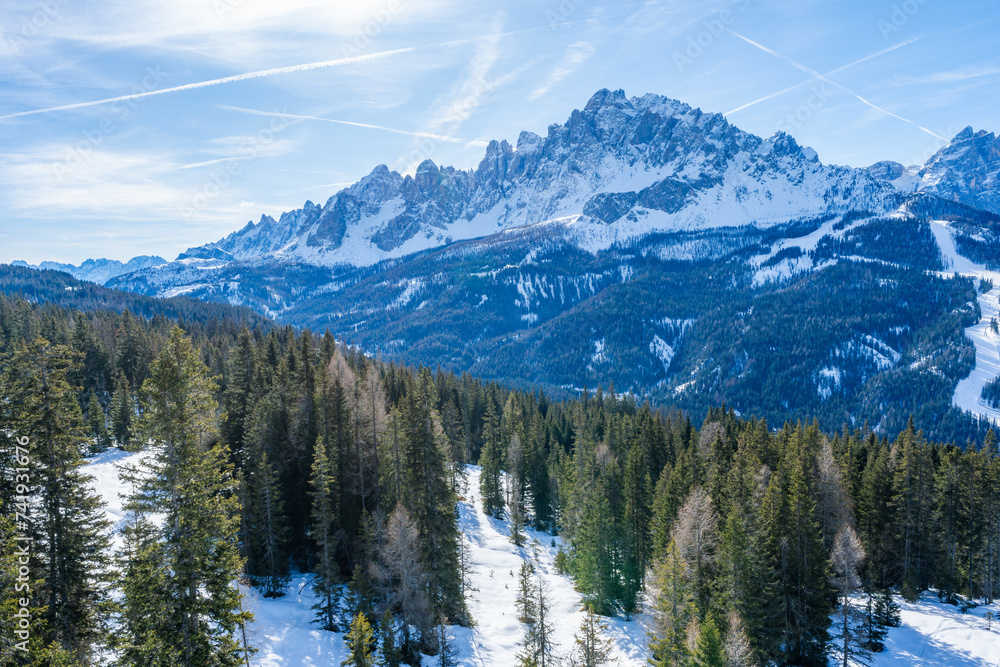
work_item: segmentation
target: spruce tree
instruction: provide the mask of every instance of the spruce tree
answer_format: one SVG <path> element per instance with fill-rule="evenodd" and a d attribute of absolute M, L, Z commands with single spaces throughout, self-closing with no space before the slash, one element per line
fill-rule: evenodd
<path fill-rule="evenodd" d="M 932 523 L 934 473 L 930 447 L 916 431 L 911 418 L 907 429 L 900 434 L 893 446 L 893 454 L 896 459 L 893 502 L 898 518 L 898 556 L 902 573 L 901 593 L 909 601 L 915 601 L 921 591 L 927 588 L 933 564 L 933 552 L 930 534 Z"/>
<path fill-rule="evenodd" d="M 461 575 L 458 561 L 459 535 L 457 520 L 457 501 L 450 484 L 447 460 L 447 444 L 436 408 L 435 385 L 429 371 L 422 368 L 409 387 L 403 403 L 403 416 L 405 435 L 404 469 L 406 477 L 403 503 L 416 523 L 420 537 L 421 560 L 429 579 L 428 590 L 435 613 L 442 613 L 450 620 L 462 623 L 466 622 L 467 612 L 462 593 Z"/>
<path fill-rule="evenodd" d="M 480 486 L 484 512 L 488 515 L 495 518 L 502 518 L 504 507 L 504 499 L 502 479 L 502 455 L 498 423 L 494 403 L 490 401 L 487 408 L 487 412 L 483 428 L 484 442 L 479 461 L 481 467 Z"/>
<path fill-rule="evenodd" d="M 532 623 L 525 624 L 525 634 L 520 645 L 522 650 L 517 654 L 518 664 L 524 667 L 551 667 L 556 664 L 555 651 L 555 645 L 552 637 L 554 628 L 550 616 L 550 607 L 547 588 L 543 579 L 536 573 L 533 585 L 534 608 L 535 616 Z"/>
<path fill-rule="evenodd" d="M 108 429 L 106 415 L 95 392 L 91 390 L 87 403 L 87 418 L 92 444 L 90 452 L 94 454 L 106 451 L 112 444 L 111 434 Z"/>
<path fill-rule="evenodd" d="M 46 640 L 67 651 L 81 664 L 91 664 L 106 637 L 109 606 L 107 590 L 110 577 L 106 562 L 109 522 L 105 519 L 100 499 L 91 488 L 92 478 L 83 472 L 82 450 L 87 439 L 76 394 L 69 381 L 76 360 L 70 348 L 37 338 L 16 348 L 0 379 L 2 421 L 10 427 L 30 454 L 30 478 L 24 481 L 28 490 L 21 495 L 28 500 L 34 538 L 33 555 L 34 575 L 42 581 L 35 597 L 45 608 Z"/>
<path fill-rule="evenodd" d="M 711 613 L 700 627 L 692 662 L 693 667 L 727 667 L 723 644 L 718 627 Z"/>
<path fill-rule="evenodd" d="M 242 662 L 241 647 L 234 634 L 251 616 L 241 610 L 241 593 L 233 584 L 242 569 L 237 545 L 238 523 L 238 501 L 227 447 L 219 442 L 214 384 L 185 334 L 175 326 L 158 357 L 153 361 L 143 391 L 145 409 L 141 425 L 142 436 L 150 441 L 155 452 L 133 476 L 137 478 L 137 489 L 128 504 L 140 529 L 135 548 L 142 568 L 126 568 L 123 585 L 126 612 L 122 617 L 121 631 L 129 645 L 169 647 L 175 665 L 186 667 L 236 666 Z M 143 607 L 155 610 L 159 616 L 150 629 L 141 623 Z M 162 515 L 162 525 L 154 528 L 147 518 L 154 514 Z M 129 660 L 124 664 L 140 666 L 141 661 Z M 158 584 L 150 587 L 150 578 Z"/>
<path fill-rule="evenodd" d="M 134 427 L 135 409 L 132 397 L 132 392 L 123 374 L 119 373 L 115 378 L 114 387 L 110 408 L 110 418 L 113 436 L 119 447 L 123 449 L 129 449 L 132 444 Z"/>
<path fill-rule="evenodd" d="M 312 507 L 312 525 L 311 534 L 317 546 L 317 553 L 313 589 L 318 599 L 317 603 L 313 608 L 317 613 L 316 621 L 326 630 L 337 631 L 336 619 L 339 606 L 340 579 L 336 551 L 338 537 L 335 486 L 336 477 L 332 470 L 327 455 L 323 437 L 319 436 L 314 449 L 314 458 L 310 480 Z"/>
<path fill-rule="evenodd" d="M 287 549 L 287 520 L 277 473 L 265 450 L 248 470 L 244 482 L 246 488 L 241 495 L 246 499 L 243 509 L 244 533 L 246 540 L 247 561 L 253 564 L 248 573 L 250 582 L 261 590 L 264 597 L 271 598 L 281 597 L 290 576 Z"/>
<path fill-rule="evenodd" d="M 516 599 L 516 606 L 519 622 L 529 625 L 534 624 L 537 620 L 537 612 L 534 591 L 534 580 L 535 570 L 533 564 L 527 560 L 523 560 L 519 570 Z"/>

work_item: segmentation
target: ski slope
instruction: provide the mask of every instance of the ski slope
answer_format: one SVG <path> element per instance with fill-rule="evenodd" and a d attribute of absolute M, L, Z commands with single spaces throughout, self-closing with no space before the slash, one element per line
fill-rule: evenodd
<path fill-rule="evenodd" d="M 994 286 L 990 292 L 977 294 L 982 316 L 979 322 L 965 330 L 966 335 L 976 347 L 976 365 L 970 375 L 958 383 L 952 401 L 953 405 L 976 416 L 988 419 L 1000 426 L 1000 410 L 989 407 L 981 398 L 982 389 L 987 383 L 1000 376 L 1000 338 L 990 330 L 990 323 L 993 317 L 1000 319 L 1000 273 L 988 270 L 985 266 L 975 263 L 959 254 L 947 222 L 943 221 L 932 221 L 930 226 L 940 249 L 946 270 L 940 274 L 947 278 L 955 273 L 979 279 L 985 278 L 992 281 Z"/>

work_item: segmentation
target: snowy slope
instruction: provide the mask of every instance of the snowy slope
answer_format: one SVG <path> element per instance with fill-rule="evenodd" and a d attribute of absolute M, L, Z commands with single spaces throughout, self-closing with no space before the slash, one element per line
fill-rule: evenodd
<path fill-rule="evenodd" d="M 993 667 L 1000 664 L 1000 626 L 995 619 L 990 623 L 983 616 L 989 611 L 995 616 L 1000 615 L 1000 604 L 976 607 L 963 614 L 956 606 L 940 603 L 935 594 L 927 592 L 916 603 L 909 603 L 899 598 L 901 626 L 888 629 L 884 651 L 873 656 L 870 667 Z M 840 667 L 836 656 L 831 656 L 830 665 Z M 833 629 L 838 627 L 835 619 Z"/>
<path fill-rule="evenodd" d="M 569 652 L 583 616 L 579 596 L 568 577 L 555 572 L 554 561 L 557 549 L 551 536 L 529 530 L 527 546 L 518 549 L 509 540 L 509 523 L 488 517 L 481 509 L 478 467 L 468 466 L 468 487 L 459 507 L 461 528 L 473 562 L 472 585 L 475 590 L 467 602 L 477 625 L 473 628 L 452 627 L 448 629 L 462 667 L 513 666 L 523 631 L 514 611 L 518 570 L 523 559 L 532 559 L 546 586 L 552 610 L 556 648 L 561 656 Z M 915 604 L 900 601 L 902 626 L 889 629 L 885 652 L 875 655 L 873 667 L 931 666 L 988 667 L 1000 664 L 1000 626 L 995 621 L 989 631 L 984 616 L 988 610 L 1000 616 L 1000 605 L 978 607 L 963 615 L 956 607 L 939 603 L 932 594 L 926 594 Z M 309 574 L 294 574 L 283 598 L 266 600 L 250 589 L 245 606 L 255 614 L 255 621 L 248 629 L 248 639 L 258 650 L 251 663 L 256 667 L 301 667 L 338 665 L 348 654 L 343 633 L 326 632 L 311 624 L 313 599 Z M 138 462 L 145 454 L 112 450 L 88 459 L 85 471 L 94 477 L 94 486 L 105 502 L 105 511 L 117 530 L 123 515 L 120 494 L 129 491 L 118 479 L 116 466 Z M 642 623 L 620 619 L 605 619 L 621 667 L 643 667 L 649 655 Z M 424 665 L 435 665 L 435 658 L 425 657 Z"/>
<path fill-rule="evenodd" d="M 959 254 L 947 223 L 943 221 L 932 221 L 931 228 L 940 248 L 946 269 L 942 274 L 947 277 L 957 272 L 961 275 L 990 279 L 995 286 L 990 292 L 977 295 L 982 315 L 980 321 L 965 331 L 968 338 L 974 343 L 976 350 L 976 365 L 970 375 L 958 383 L 953 398 L 954 405 L 975 415 L 987 418 L 1000 426 L 1000 411 L 987 406 L 981 397 L 982 389 L 987 383 L 1000 376 L 1000 338 L 989 329 L 992 317 L 1000 317 L 1000 304 L 997 299 L 1000 294 L 1000 273 L 988 270 L 983 266 L 975 263 Z"/>
<path fill-rule="evenodd" d="M 451 627 L 449 631 L 461 666 L 513 665 L 524 630 L 515 615 L 516 577 L 523 559 L 532 559 L 546 585 L 551 607 L 556 648 L 559 653 L 569 653 L 583 617 L 580 598 L 568 576 L 556 573 L 554 563 L 557 548 L 552 546 L 553 536 L 528 530 L 528 543 L 519 549 L 510 542 L 508 522 L 491 519 L 482 511 L 478 467 L 469 466 L 468 490 L 460 504 L 460 526 L 468 545 L 473 566 L 472 585 L 475 590 L 468 602 L 476 626 L 472 628 Z M 348 654 L 343 634 L 325 631 L 312 624 L 314 597 L 311 590 L 309 573 L 292 576 L 284 598 L 264 599 L 253 589 L 249 590 L 246 603 L 256 618 L 248 629 L 249 640 L 258 650 L 251 663 L 256 667 L 277 667 L 338 665 Z M 106 504 L 104 509 L 117 532 L 124 514 L 120 495 L 129 491 L 118 478 L 117 465 L 137 463 L 145 454 L 111 450 L 89 459 L 85 471 L 95 477 L 94 486 Z M 606 619 L 622 667 L 638 667 L 646 664 L 647 655 L 645 631 L 637 620 Z M 538 541 L 536 559 L 531 546 L 534 540 Z M 435 664 L 433 658 L 425 656 L 424 665 Z"/>
<path fill-rule="evenodd" d="M 480 468 L 469 465 L 468 491 L 460 505 L 460 527 L 470 547 L 470 553 L 474 564 L 473 585 L 477 590 L 469 601 L 470 611 L 477 624 L 473 631 L 460 634 L 457 644 L 463 665 L 513 665 L 524 628 L 517 620 L 515 606 L 518 571 L 523 560 L 532 559 L 548 590 L 557 652 L 564 655 L 572 649 L 574 637 L 584 617 L 580 597 L 568 576 L 557 574 L 554 564 L 557 547 L 552 546 L 553 538 L 548 534 L 527 530 L 527 545 L 518 549 L 509 540 L 509 523 L 488 517 L 483 511 L 479 487 Z M 639 622 L 619 619 L 606 619 L 621 667 L 646 666 L 647 652 L 645 631 Z M 534 559 L 532 545 L 536 539 L 538 557 Z"/>

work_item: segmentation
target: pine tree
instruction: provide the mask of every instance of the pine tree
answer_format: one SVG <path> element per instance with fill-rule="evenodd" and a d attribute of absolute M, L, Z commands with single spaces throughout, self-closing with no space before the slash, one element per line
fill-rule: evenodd
<path fill-rule="evenodd" d="M 613 643 L 604 634 L 608 627 L 600 620 L 600 616 L 588 607 L 579 631 L 575 637 L 575 647 L 569 661 L 570 667 L 599 667 L 613 663 Z"/>
<path fill-rule="evenodd" d="M 694 667 L 726 667 L 726 661 L 722 639 L 716 623 L 711 613 L 701 625 L 697 640 L 692 662 Z"/>
<path fill-rule="evenodd" d="M 316 621 L 326 630 L 337 631 L 336 617 L 339 606 L 339 565 L 336 558 L 337 535 L 337 516 L 335 504 L 335 476 L 332 472 L 322 435 L 317 440 L 314 450 L 314 459 L 310 481 L 312 506 L 312 528 L 311 533 L 317 545 L 317 559 L 314 578 L 313 589 L 318 599 L 318 603 L 312 607 L 317 613 Z"/>
<path fill-rule="evenodd" d="M 651 601 L 651 614 L 653 621 L 653 628 L 650 635 L 651 664 L 655 667 L 687 667 L 690 653 L 687 646 L 687 626 L 696 613 L 694 601 L 688 582 L 687 566 L 675 542 L 671 540 L 668 544 L 665 556 L 654 565 L 652 577 L 648 587 Z"/>
<path fill-rule="evenodd" d="M 260 452 L 260 457 L 247 472 L 248 477 L 244 481 L 246 488 L 241 495 L 246 499 L 243 510 L 245 528 L 247 559 L 253 566 L 248 573 L 251 584 L 260 588 L 264 597 L 271 598 L 281 597 L 290 576 L 287 549 L 287 520 L 277 474 L 266 452 Z"/>
<path fill-rule="evenodd" d="M 107 419 L 105 413 L 95 392 L 91 390 L 87 403 L 87 419 L 91 438 L 93 443 L 89 451 L 94 454 L 106 451 L 112 444 L 112 438 L 107 426 Z"/>
<path fill-rule="evenodd" d="M 21 444 L 29 448 L 31 463 L 30 478 L 24 482 L 30 491 L 21 493 L 30 498 L 31 528 L 34 534 L 33 564 L 37 569 L 32 573 L 42 582 L 34 597 L 45 605 L 45 640 L 68 652 L 81 664 L 91 664 L 106 637 L 109 606 L 107 591 L 110 576 L 105 559 L 109 523 L 104 517 L 101 500 L 91 488 L 92 478 L 81 470 L 84 463 L 80 453 L 86 440 L 82 417 L 74 388 L 68 383 L 76 360 L 70 348 L 37 338 L 26 345 L 17 347 L 0 377 L 1 420 L 11 428 Z"/>
<path fill-rule="evenodd" d="M 189 341 L 178 327 L 174 327 L 159 356 L 151 364 L 150 375 L 142 387 L 146 407 L 141 424 L 143 437 L 152 443 L 155 453 L 133 477 L 142 477 L 128 505 L 140 529 L 134 547 L 140 567 L 126 567 L 123 584 L 125 609 L 121 631 L 128 645 L 168 647 L 174 652 L 172 663 L 185 667 L 234 666 L 242 663 L 241 648 L 234 634 L 251 616 L 241 610 L 241 593 L 233 584 L 242 569 L 237 547 L 238 524 L 236 491 L 227 448 L 218 441 L 215 387 Z M 150 627 L 138 622 L 144 608 L 154 609 L 159 616 Z M 163 515 L 162 527 L 152 528 L 148 518 L 153 512 Z M 130 659 L 124 664 L 141 666 L 142 662 Z"/>
<path fill-rule="evenodd" d="M 487 408 L 486 418 L 483 428 L 484 441 L 478 464 L 482 467 L 480 479 L 480 490 L 483 502 L 484 512 L 491 517 L 502 518 L 504 507 L 504 499 L 502 479 L 502 455 L 499 437 L 499 429 L 494 404 L 490 401 Z"/>
<path fill-rule="evenodd" d="M 115 378 L 114 387 L 110 408 L 110 418 L 113 436 L 119 447 L 123 449 L 129 449 L 132 443 L 133 435 L 135 410 L 132 398 L 132 393 L 123 375 L 119 373 Z"/>
<path fill-rule="evenodd" d="M 377 663 L 372 652 L 374 641 L 374 633 L 364 613 L 357 613 L 345 638 L 348 644 L 349 656 L 341 663 L 341 667 L 375 667 Z"/>

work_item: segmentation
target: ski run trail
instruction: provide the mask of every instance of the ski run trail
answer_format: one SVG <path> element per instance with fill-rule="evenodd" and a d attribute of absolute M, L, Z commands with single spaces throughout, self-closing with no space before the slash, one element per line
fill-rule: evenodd
<path fill-rule="evenodd" d="M 978 301 L 982 314 L 980 321 L 964 331 L 976 347 L 976 365 L 970 375 L 958 383 L 953 398 L 953 405 L 978 417 L 987 418 L 995 424 L 1000 426 L 1000 410 L 989 407 L 981 397 L 982 388 L 1000 374 L 1000 336 L 990 329 L 991 321 L 995 316 L 1000 322 L 1000 305 L 997 300 L 1000 295 L 1000 273 L 988 270 L 985 266 L 977 264 L 959 254 L 948 223 L 943 221 L 933 221 L 929 224 L 939 246 L 946 269 L 940 275 L 948 277 L 957 273 L 964 276 L 990 280 L 994 286 L 988 293 L 978 292 Z"/>

